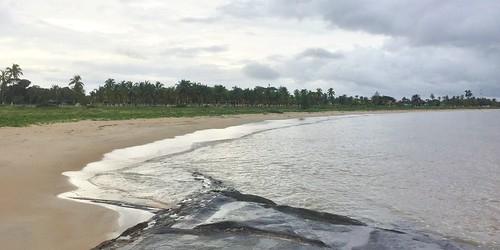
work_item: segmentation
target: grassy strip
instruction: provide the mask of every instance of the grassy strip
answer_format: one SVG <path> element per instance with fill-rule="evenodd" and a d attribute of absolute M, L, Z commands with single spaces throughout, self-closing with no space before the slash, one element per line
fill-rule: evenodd
<path fill-rule="evenodd" d="M 169 117 L 219 116 L 221 115 L 252 114 L 278 113 L 289 112 L 311 112 L 334 111 L 358 111 L 381 110 L 400 110 L 423 109 L 449 109 L 453 107 L 410 107 L 394 106 L 390 107 L 386 106 L 339 106 L 315 107 L 307 109 L 303 109 L 292 107 L 281 108 L 275 107 L 268 108 L 266 107 L 95 107 L 91 108 L 83 107 L 22 107 L 0 106 L 0 127 L 20 127 L 35 124 L 44 124 L 60 122 L 68 122 L 84 120 L 116 120 L 139 119 Z"/>

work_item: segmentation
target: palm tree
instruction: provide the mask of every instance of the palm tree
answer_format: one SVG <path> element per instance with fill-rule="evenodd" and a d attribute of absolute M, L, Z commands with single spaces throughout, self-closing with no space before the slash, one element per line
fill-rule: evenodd
<path fill-rule="evenodd" d="M 334 88 L 329 88 L 327 91 L 328 95 L 328 99 L 329 99 L 331 104 L 333 104 L 334 100 L 335 92 L 333 89 Z"/>
<path fill-rule="evenodd" d="M 420 96 L 421 95 L 416 94 L 412 96 L 411 99 L 411 103 L 414 105 L 421 106 L 419 105 L 423 103 L 423 102 Z"/>
<path fill-rule="evenodd" d="M 84 84 L 82 81 L 82 77 L 79 75 L 75 75 L 70 81 L 68 85 L 71 87 L 72 85 L 73 87 L 73 89 L 76 93 L 84 95 L 85 94 L 84 89 Z"/>
<path fill-rule="evenodd" d="M 85 95 L 84 84 L 80 75 L 75 75 L 71 80 L 70 78 L 69 86 L 73 86 L 73 90 L 76 94 L 76 98 L 79 104 L 84 104 L 85 102 Z"/>
<path fill-rule="evenodd" d="M 0 82 L 3 83 L 8 81 L 9 79 L 9 75 L 7 71 L 8 70 L 0 70 Z"/>
<path fill-rule="evenodd" d="M 115 87 L 115 80 L 111 78 L 110 78 L 106 80 L 103 88 L 104 92 L 105 102 L 108 104 L 116 104 L 116 102 L 114 93 Z"/>
<path fill-rule="evenodd" d="M 162 90 L 164 86 L 161 82 L 157 81 L 156 82 L 154 85 L 153 103 L 155 105 L 157 105 L 159 101 L 161 93 Z"/>
<path fill-rule="evenodd" d="M 6 72 L 8 75 L 10 79 L 15 80 L 19 80 L 19 77 L 23 75 L 23 74 L 22 70 L 18 64 L 14 64 L 10 67 L 6 68 Z"/>
<path fill-rule="evenodd" d="M 468 99 L 470 99 L 473 95 L 471 90 L 465 90 L 465 97 Z"/>
<path fill-rule="evenodd" d="M 189 100 L 189 97 L 192 91 L 191 90 L 193 84 L 188 80 L 180 80 L 176 86 L 176 90 L 178 94 L 178 99 L 179 97 L 180 104 L 188 104 Z"/>
<path fill-rule="evenodd" d="M 9 80 L 9 76 L 6 70 L 0 70 L 0 103 L 3 104 L 5 103 L 5 93 L 7 89 L 7 84 Z"/>
<path fill-rule="evenodd" d="M 300 104 L 300 98 L 301 100 L 300 91 L 297 89 L 295 89 L 294 92 L 293 97 L 294 95 L 295 103 L 298 107 Z"/>

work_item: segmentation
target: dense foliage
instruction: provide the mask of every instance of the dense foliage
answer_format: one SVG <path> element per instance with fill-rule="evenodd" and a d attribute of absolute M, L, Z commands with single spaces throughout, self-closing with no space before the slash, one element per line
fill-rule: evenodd
<path fill-rule="evenodd" d="M 372 97 L 358 96 L 336 95 L 335 91 L 331 88 L 325 91 L 318 89 L 313 91 L 305 89 L 295 90 L 291 94 L 286 87 L 263 87 L 245 88 L 235 87 L 228 89 L 222 85 L 209 86 L 199 83 L 183 80 L 172 86 L 166 86 L 160 82 L 153 83 L 148 81 L 138 82 L 124 81 L 118 82 L 113 79 L 106 80 L 103 85 L 86 95 L 82 79 L 78 74 L 69 80 L 67 88 L 55 85 L 50 88 L 42 88 L 32 84 L 29 80 L 19 78 L 24 75 L 19 65 L 15 64 L 0 72 L 0 100 L 2 104 L 50 106 L 68 104 L 119 106 L 133 105 L 148 106 L 170 105 L 181 106 L 222 106 L 245 107 L 299 107 L 305 109 L 313 107 L 332 106 L 338 107 L 347 106 L 413 106 L 473 107 L 478 106 L 498 106 L 499 104 L 495 99 L 475 98 L 470 90 L 466 90 L 463 96 L 448 96 L 436 97 L 432 95 L 426 99 L 422 99 L 417 93 L 409 98 L 404 97 L 400 100 L 387 96 L 381 95 L 377 92 Z"/>

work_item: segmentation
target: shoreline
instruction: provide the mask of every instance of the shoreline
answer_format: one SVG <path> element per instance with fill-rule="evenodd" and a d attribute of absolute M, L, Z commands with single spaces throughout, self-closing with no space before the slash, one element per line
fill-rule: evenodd
<path fill-rule="evenodd" d="M 116 230 L 118 222 L 118 215 L 115 211 L 92 204 L 88 204 L 57 198 L 58 195 L 75 189 L 63 172 L 80 170 L 89 163 L 101 160 L 104 154 L 116 149 L 140 145 L 205 129 L 222 128 L 267 120 L 277 120 L 306 117 L 332 116 L 354 114 L 373 114 L 414 112 L 416 111 L 401 111 L 341 112 L 337 111 L 310 113 L 260 114 L 209 117 L 144 119 L 115 121 L 84 121 L 69 123 L 60 123 L 17 128 L 0 128 L 0 137 L 3 141 L 0 145 L 0 188 L 2 192 L 2 205 L 0 209 L 0 240 L 6 249 L 89 249 L 108 239 L 109 234 Z M 415 112 L 425 112 L 428 110 L 418 110 Z"/>
<path fill-rule="evenodd" d="M 127 199 L 129 192 L 123 193 L 117 191 L 123 187 L 111 184 L 98 187 L 94 186 L 94 177 L 105 175 L 109 172 L 119 172 L 123 169 L 134 168 L 156 159 L 190 152 L 204 145 L 212 145 L 230 140 L 237 140 L 257 133 L 294 126 L 312 124 L 332 119 L 334 117 L 352 117 L 360 115 L 341 115 L 337 116 L 326 116 L 302 119 L 268 120 L 227 127 L 222 129 L 203 129 L 190 133 L 156 141 L 142 145 L 114 150 L 105 154 L 102 160 L 88 164 L 81 171 L 72 171 L 63 173 L 77 189 L 59 195 L 60 198 L 103 206 L 119 213 L 119 226 L 116 231 L 110 234 L 110 238 L 116 238 L 126 230 L 148 220 L 161 210 L 174 207 L 191 194 L 180 194 L 168 202 L 159 203 L 154 199 L 144 198 L 149 201 L 140 201 L 128 203 Z M 126 206 L 112 205 L 118 202 L 127 201 Z M 118 192 L 109 192 L 107 187 Z"/>

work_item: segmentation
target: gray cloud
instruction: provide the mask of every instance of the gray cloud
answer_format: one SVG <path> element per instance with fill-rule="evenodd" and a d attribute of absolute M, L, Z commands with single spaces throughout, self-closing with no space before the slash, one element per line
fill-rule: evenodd
<path fill-rule="evenodd" d="M 370 95 L 377 91 L 399 97 L 416 93 L 427 95 L 431 93 L 440 95 L 451 94 L 461 94 L 464 89 L 470 89 L 477 94 L 489 96 L 500 96 L 500 85 L 497 79 L 500 79 L 500 73 L 496 67 L 500 62 L 499 58 L 479 54 L 474 50 L 465 50 L 461 48 L 447 47 L 424 48 L 420 47 L 407 47 L 394 53 L 389 53 L 384 50 L 373 48 L 358 49 L 344 54 L 340 59 L 323 61 L 311 60 L 300 56 L 303 52 L 278 61 L 276 66 L 284 77 L 291 79 L 295 82 L 308 85 L 312 82 L 318 83 L 325 88 L 330 86 L 339 89 L 338 93 L 353 93 L 365 95 Z"/>
<path fill-rule="evenodd" d="M 331 52 L 325 49 L 321 48 L 308 48 L 296 56 L 299 58 L 303 58 L 322 59 L 335 59 L 342 58 L 344 54 L 337 52 Z"/>
<path fill-rule="evenodd" d="M 499 1 L 481 0 L 474 1 L 458 0 L 382 0 L 378 1 L 358 0 L 252 0 L 202 1 L 192 0 L 176 1 L 146 0 L 142 1 L 124 0 L 70 2 L 63 0 L 36 1 L 32 0 L 0 0 L 0 68 L 15 62 L 25 68 L 25 75 L 38 85 L 49 86 L 59 80 L 63 84 L 74 74 L 82 74 L 89 90 L 109 77 L 136 81 L 148 79 L 172 82 L 185 78 L 207 83 L 226 84 L 229 88 L 235 83 L 250 87 L 260 80 L 282 84 L 290 88 L 323 88 L 334 87 L 338 93 L 370 95 L 377 90 L 385 94 L 399 96 L 419 93 L 423 95 L 460 94 L 467 87 L 479 95 L 500 97 L 500 56 Z"/>
<path fill-rule="evenodd" d="M 242 72 L 246 75 L 252 78 L 264 80 L 274 80 L 280 77 L 280 74 L 276 71 L 270 67 L 266 65 L 258 63 L 251 63 L 246 65 L 242 68 Z"/>
<path fill-rule="evenodd" d="M 388 37 L 383 47 L 359 48 L 333 56 L 329 51 L 319 48 L 306 50 L 282 62 L 278 67 L 283 76 L 296 82 L 322 84 L 334 84 L 352 93 L 382 90 L 394 95 L 403 95 L 414 92 L 461 93 L 464 88 L 470 88 L 487 96 L 500 96 L 500 75 L 494 65 L 500 65 L 500 29 L 498 29 L 500 1 L 481 0 L 472 2 L 465 0 L 448 1 L 434 0 L 411 1 L 407 0 L 383 0 L 379 1 L 357 0 L 341 0 L 337 1 L 323 0 L 270 0 L 250 1 L 245 0 L 231 2 L 219 8 L 220 15 L 241 19 L 252 19 L 256 21 L 260 19 L 311 20 L 323 20 L 332 31 L 339 29 L 364 32 Z M 337 58 L 332 61 L 305 60 L 312 58 Z"/>
<path fill-rule="evenodd" d="M 132 59 L 143 60 L 147 59 L 147 55 L 146 57 L 144 54 L 137 51 L 134 51 L 130 49 L 118 48 L 117 50 L 116 48 L 116 53 L 120 55 L 122 55 Z"/>
<path fill-rule="evenodd" d="M 321 18 L 329 22 L 332 26 L 350 30 L 358 30 L 378 34 L 407 38 L 410 43 L 426 45 L 443 44 L 461 46 L 497 46 L 500 39 L 500 30 L 498 26 L 500 19 L 498 12 L 500 5 L 500 1 L 482 0 L 472 1 L 464 0 L 445 1 L 439 0 L 424 0 L 420 1 L 402 0 L 382 0 L 378 1 L 364 0 L 340 0 L 336 1 L 324 0 L 297 0 L 293 1 L 283 0 L 247 1 L 233 1 L 219 9 L 221 13 L 245 18 L 279 16 L 287 18 Z"/>

